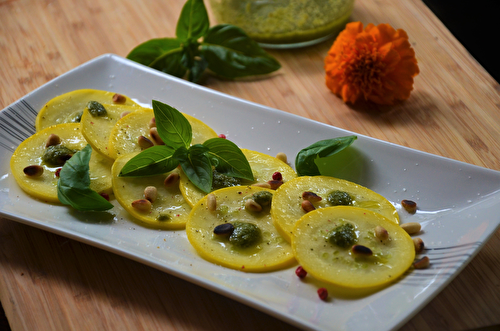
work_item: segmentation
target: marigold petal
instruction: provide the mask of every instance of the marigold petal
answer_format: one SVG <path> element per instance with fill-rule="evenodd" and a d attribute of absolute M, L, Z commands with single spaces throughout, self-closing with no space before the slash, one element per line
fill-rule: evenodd
<path fill-rule="evenodd" d="M 391 104 L 396 101 L 407 99 L 413 89 L 413 79 L 419 72 L 414 50 L 412 49 L 405 31 L 401 29 L 396 30 L 388 24 L 369 24 L 363 29 L 362 22 L 353 22 L 346 25 L 345 30 L 340 33 L 330 49 L 324 63 L 326 82 L 327 87 L 334 93 L 340 96 L 344 101 L 353 103 L 361 97 L 380 104 Z"/>

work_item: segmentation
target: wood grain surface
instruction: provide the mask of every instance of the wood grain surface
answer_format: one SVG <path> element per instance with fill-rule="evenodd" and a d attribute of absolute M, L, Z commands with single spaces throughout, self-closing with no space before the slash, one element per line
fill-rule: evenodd
<path fill-rule="evenodd" d="M 333 40 L 306 48 L 270 52 L 284 65 L 281 70 L 265 78 L 230 81 L 207 77 L 202 85 L 224 93 L 393 143 L 500 171 L 500 87 L 420 0 L 357 0 L 351 20 L 367 23 L 387 23 L 406 30 L 416 52 L 421 74 L 415 78 L 415 88 L 409 100 L 392 107 L 368 105 L 348 106 L 326 89 L 324 82 L 323 60 Z M 0 219 L 0 299 L 12 330 L 230 330 L 292 330 L 291 326 L 273 317 L 157 270 L 85 244 L 5 219 Z M 176 22 L 184 1 L 130 0 L 0 0 L 0 110 L 46 82 L 91 59 L 105 53 L 113 53 L 124 56 L 137 45 L 149 39 L 174 36 Z M 466 330 L 500 324 L 500 232 L 497 232 L 467 267 L 440 294 L 403 326 L 401 330 Z"/>

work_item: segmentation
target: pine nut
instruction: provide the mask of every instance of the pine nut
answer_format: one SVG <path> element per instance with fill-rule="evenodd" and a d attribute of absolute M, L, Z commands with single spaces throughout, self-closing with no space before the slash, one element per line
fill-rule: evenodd
<path fill-rule="evenodd" d="M 156 127 L 156 121 L 154 116 L 150 121 L 148 125 L 150 129 L 151 128 Z"/>
<path fill-rule="evenodd" d="M 409 213 L 413 214 L 415 213 L 417 209 L 417 203 L 411 200 L 403 200 L 402 199 L 401 204 L 405 210 Z"/>
<path fill-rule="evenodd" d="M 301 204 L 302 209 L 306 212 L 306 213 L 312 211 L 316 209 L 312 203 L 308 200 L 303 200 Z"/>
<path fill-rule="evenodd" d="M 266 183 L 256 183 L 251 185 L 253 186 L 265 188 L 269 188 L 270 190 L 271 186 L 269 182 L 264 182 Z"/>
<path fill-rule="evenodd" d="M 422 252 L 423 251 L 425 246 L 423 240 L 420 238 L 414 238 L 413 241 L 415 248 L 415 252 L 418 253 Z"/>
<path fill-rule="evenodd" d="M 303 200 L 307 200 L 311 202 L 318 202 L 322 200 L 322 197 L 318 196 L 317 194 L 313 192 L 305 191 L 304 193 L 303 191 L 302 198 Z"/>
<path fill-rule="evenodd" d="M 180 175 L 177 173 L 171 173 L 165 178 L 164 182 L 164 186 L 168 188 L 173 186 L 177 184 L 180 178 Z"/>
<path fill-rule="evenodd" d="M 429 257 L 425 256 L 423 258 L 413 263 L 413 267 L 416 269 L 424 269 L 429 267 L 430 263 Z"/>
<path fill-rule="evenodd" d="M 55 134 L 50 134 L 46 142 L 46 148 L 50 146 L 59 145 L 61 142 L 61 140 L 59 136 Z"/>
<path fill-rule="evenodd" d="M 152 139 L 156 145 L 164 145 L 164 143 L 159 135 L 156 127 L 152 127 L 151 129 L 150 127 L 150 132 L 149 132 Z"/>
<path fill-rule="evenodd" d="M 113 95 L 112 100 L 113 102 L 118 103 L 124 103 L 126 101 L 126 97 L 120 94 L 117 93 Z"/>
<path fill-rule="evenodd" d="M 247 199 L 245 203 L 245 209 L 246 209 L 253 212 L 259 212 L 262 210 L 262 206 L 256 202 L 256 201 L 252 199 Z"/>
<path fill-rule="evenodd" d="M 421 228 L 421 227 L 420 223 L 414 222 L 411 222 L 407 223 L 401 224 L 401 228 L 411 235 L 420 232 Z"/>
<path fill-rule="evenodd" d="M 138 211 L 145 213 L 150 212 L 152 207 L 152 205 L 150 201 L 146 199 L 140 199 L 132 202 L 132 207 Z"/>
<path fill-rule="evenodd" d="M 154 146 L 154 144 L 151 140 L 146 137 L 141 135 L 138 139 L 138 143 L 139 147 L 143 150 L 148 148 Z"/>
<path fill-rule="evenodd" d="M 268 181 L 269 184 L 271 189 L 275 190 L 279 188 L 283 183 L 283 181 L 281 180 L 272 180 Z"/>
<path fill-rule="evenodd" d="M 23 170 L 26 176 L 31 177 L 39 177 L 43 174 L 44 170 L 45 169 L 41 166 L 37 165 L 32 165 L 25 167 Z"/>
<path fill-rule="evenodd" d="M 375 230 L 375 234 L 378 239 L 384 241 L 382 240 L 387 240 L 389 236 L 389 234 L 387 230 L 381 226 L 376 226 Z"/>
<path fill-rule="evenodd" d="M 287 155 L 285 153 L 281 152 L 280 152 L 278 154 L 277 152 L 276 158 L 277 158 L 285 163 L 287 163 Z"/>
<path fill-rule="evenodd" d="M 212 193 L 211 193 L 207 195 L 207 204 L 208 210 L 213 212 L 214 211 L 216 210 L 217 206 L 216 196 Z"/>
<path fill-rule="evenodd" d="M 153 186 L 147 186 L 144 191 L 144 198 L 152 203 L 156 200 L 158 192 L 157 193 L 157 188 Z"/>

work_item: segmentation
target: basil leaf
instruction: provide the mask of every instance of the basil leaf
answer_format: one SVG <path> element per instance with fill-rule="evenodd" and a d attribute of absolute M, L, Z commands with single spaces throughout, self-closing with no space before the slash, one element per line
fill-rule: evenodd
<path fill-rule="evenodd" d="M 194 83 L 197 83 L 206 69 L 208 65 L 208 64 L 204 57 L 200 57 L 199 59 L 196 59 L 193 66 L 189 68 L 189 71 L 188 80 Z"/>
<path fill-rule="evenodd" d="M 197 39 L 203 36 L 207 31 L 209 27 L 209 20 L 206 8 L 204 4 L 203 0 L 188 0 L 183 7 L 177 24 L 176 31 L 176 35 L 178 39 L 182 40 L 186 40 L 190 38 Z"/>
<path fill-rule="evenodd" d="M 189 72 L 188 76 L 188 80 L 192 82 L 198 82 L 198 81 L 208 65 L 204 57 L 199 55 L 199 45 L 200 45 L 197 41 L 189 39 L 183 48 L 183 54 L 181 60 L 182 65 L 187 68 L 188 68 Z"/>
<path fill-rule="evenodd" d="M 174 154 L 174 150 L 164 145 L 157 145 L 144 150 L 140 153 L 128 161 L 123 167 L 119 175 L 121 177 L 136 177 L 156 175 L 166 173 L 174 169 L 179 164 L 178 160 L 172 157 Z"/>
<path fill-rule="evenodd" d="M 159 101 L 153 100 L 152 102 L 158 133 L 165 144 L 171 148 L 176 149 L 180 147 L 184 147 L 188 148 L 192 139 L 192 128 L 188 120 L 176 109 Z"/>
<path fill-rule="evenodd" d="M 277 70 L 281 67 L 279 62 L 267 53 L 240 28 L 232 25 L 223 24 L 212 27 L 205 36 L 202 43 L 200 52 L 204 56 L 208 63 L 208 68 L 218 75 L 227 78 L 235 78 L 253 75 L 266 74 Z"/>
<path fill-rule="evenodd" d="M 206 193 L 210 192 L 212 188 L 213 174 L 211 163 L 207 155 L 205 153 L 209 150 L 201 144 L 196 144 L 187 149 L 184 147 L 178 148 L 173 156 L 179 161 L 183 171 L 192 183 L 201 190 Z"/>
<path fill-rule="evenodd" d="M 208 156 L 217 160 L 211 164 L 214 164 L 217 171 L 229 176 L 251 180 L 254 181 L 252 170 L 248 161 L 242 151 L 232 142 L 226 139 L 220 138 L 213 138 L 204 142 L 203 145 L 208 148 Z"/>
<path fill-rule="evenodd" d="M 352 144 L 357 138 L 356 136 L 347 136 L 319 141 L 301 150 L 297 155 L 295 161 L 295 167 L 299 176 L 313 176 L 321 174 L 316 164 L 316 159 L 330 156 L 339 152 Z"/>
<path fill-rule="evenodd" d="M 82 150 L 76 153 L 65 163 L 60 172 L 60 177 L 57 186 L 58 197 L 61 203 L 72 206 L 74 208 L 81 211 L 103 211 L 113 208 L 112 204 L 96 192 L 89 188 L 90 184 L 89 163 L 91 157 L 92 149 L 90 145 L 86 145 Z"/>
<path fill-rule="evenodd" d="M 188 69 L 181 64 L 182 52 L 182 45 L 180 41 L 174 38 L 162 38 L 158 39 L 152 39 L 141 44 L 132 50 L 126 57 L 131 60 L 177 77 L 183 78 Z"/>

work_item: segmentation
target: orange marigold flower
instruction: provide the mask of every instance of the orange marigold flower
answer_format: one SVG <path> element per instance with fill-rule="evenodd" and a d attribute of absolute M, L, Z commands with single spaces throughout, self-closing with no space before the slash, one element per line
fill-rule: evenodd
<path fill-rule="evenodd" d="M 369 23 L 364 30 L 362 22 L 354 22 L 346 25 L 345 29 L 340 33 L 329 51 L 325 60 L 326 82 L 327 87 L 334 93 L 342 97 L 344 101 L 353 103 L 360 97 L 379 104 L 389 105 L 398 100 L 408 99 L 413 88 L 413 78 L 420 73 L 414 51 L 409 43 L 407 33 L 401 29 L 396 30 L 388 24 L 381 24 L 377 26 Z"/>

